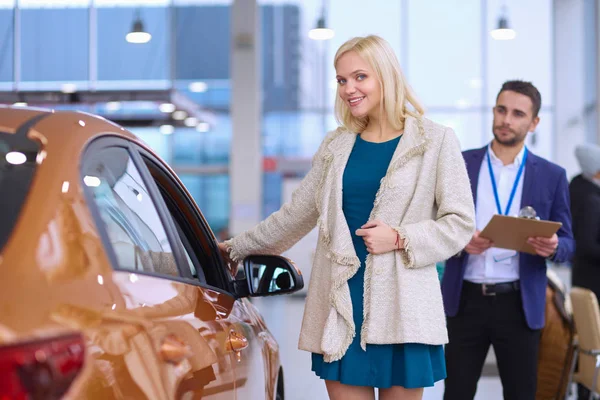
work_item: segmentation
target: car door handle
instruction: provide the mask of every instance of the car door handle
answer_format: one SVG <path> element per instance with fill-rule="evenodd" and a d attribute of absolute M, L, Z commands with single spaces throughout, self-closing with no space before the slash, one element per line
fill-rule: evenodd
<path fill-rule="evenodd" d="M 231 352 L 239 352 L 244 349 L 248 347 L 248 342 L 247 338 L 243 335 L 233 330 L 231 330 L 229 334 L 228 339 L 226 345 L 226 351 Z"/>
<path fill-rule="evenodd" d="M 188 345 L 175 335 L 171 334 L 164 338 L 160 348 L 160 355 L 163 361 L 174 364 L 178 364 L 184 360 L 192 356 L 192 351 L 189 345 Z"/>

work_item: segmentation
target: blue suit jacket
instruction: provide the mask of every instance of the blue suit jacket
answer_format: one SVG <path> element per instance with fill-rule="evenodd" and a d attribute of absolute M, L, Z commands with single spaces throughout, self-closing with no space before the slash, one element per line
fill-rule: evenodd
<path fill-rule="evenodd" d="M 571 226 L 570 201 L 567 177 L 564 169 L 548 161 L 529 152 L 525 167 L 521 207 L 532 206 L 542 220 L 548 220 L 561 222 L 562 226 L 557 233 L 559 240 L 559 245 L 553 261 L 564 262 L 572 258 L 575 247 Z M 547 282 L 545 258 L 524 253 L 519 254 L 519 268 L 521 293 L 524 312 L 528 326 L 532 329 L 540 329 L 544 326 L 545 308 L 545 294 Z M 442 291 L 446 315 L 450 317 L 454 316 L 458 313 L 464 275 L 469 255 L 465 252 L 458 256 L 453 257 L 447 261 L 442 283 Z M 484 148 L 463 152 L 471 184 L 472 193 L 476 203 L 479 174 L 488 146 Z"/>

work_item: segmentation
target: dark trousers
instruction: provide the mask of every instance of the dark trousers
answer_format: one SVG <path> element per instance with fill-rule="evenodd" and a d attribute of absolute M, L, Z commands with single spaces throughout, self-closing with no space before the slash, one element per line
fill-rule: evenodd
<path fill-rule="evenodd" d="M 520 292 L 516 291 L 490 296 L 484 296 L 479 286 L 465 281 L 463 287 L 458 315 L 447 319 L 449 342 L 445 349 L 447 369 L 447 377 L 445 384 L 444 400 L 469 400 L 474 398 L 485 359 L 491 344 L 494 348 L 505 400 L 535 400 L 538 354 L 540 335 L 540 330 L 533 330 L 528 327 L 524 315 Z"/>
<path fill-rule="evenodd" d="M 584 386 L 580 384 L 577 384 L 577 391 L 578 395 L 577 396 L 577 400 L 587 400 L 589 399 L 590 391 Z"/>

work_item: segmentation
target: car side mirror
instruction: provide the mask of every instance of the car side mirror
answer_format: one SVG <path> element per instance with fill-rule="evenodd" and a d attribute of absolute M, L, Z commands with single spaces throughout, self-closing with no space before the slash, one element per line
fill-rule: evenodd
<path fill-rule="evenodd" d="M 248 286 L 248 295 L 252 297 L 258 297 L 291 293 L 301 290 L 304 286 L 303 277 L 292 261 L 284 257 L 280 256 L 251 255 L 245 258 L 243 262 Z"/>

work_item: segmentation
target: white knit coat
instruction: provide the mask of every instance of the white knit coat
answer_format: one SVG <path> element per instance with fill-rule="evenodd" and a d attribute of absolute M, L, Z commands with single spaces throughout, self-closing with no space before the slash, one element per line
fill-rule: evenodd
<path fill-rule="evenodd" d="M 409 117 L 406 121 L 404 133 L 394 153 L 386 174 L 382 179 L 370 216 L 387 224 L 397 231 L 404 242 L 404 250 L 367 256 L 364 283 L 364 318 L 360 333 L 361 346 L 364 350 L 367 344 L 417 343 L 439 345 L 447 343 L 448 339 L 440 287 L 435 264 L 454 255 L 464 248 L 474 234 L 474 206 L 468 176 L 457 138 L 452 130 L 424 118 Z M 326 362 L 338 360 L 344 355 L 355 335 L 350 292 L 347 282 L 356 272 L 360 265 L 342 209 L 342 181 L 344 170 L 357 136 L 341 127 L 327 135 L 313 159 L 312 168 L 292 195 L 293 199 L 254 228 L 226 242 L 232 258 L 238 261 L 251 254 L 281 254 L 318 225 L 319 237 L 310 279 L 299 343 L 299 349 L 322 354 Z"/>

